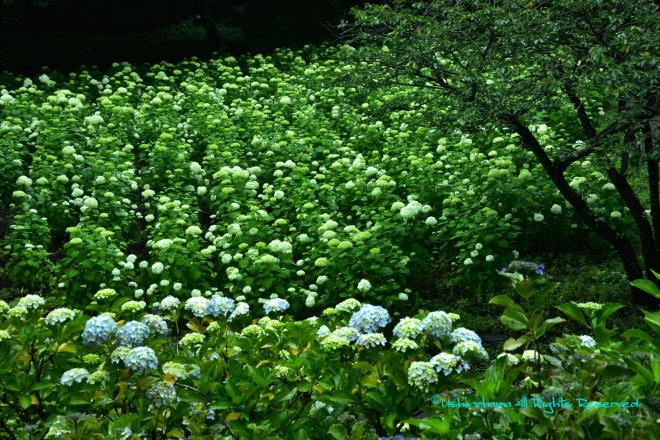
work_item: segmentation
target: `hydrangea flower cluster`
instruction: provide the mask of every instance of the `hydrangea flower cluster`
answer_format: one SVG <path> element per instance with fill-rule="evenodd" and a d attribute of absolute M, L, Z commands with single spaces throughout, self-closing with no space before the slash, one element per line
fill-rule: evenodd
<path fill-rule="evenodd" d="M 450 342 L 455 344 L 460 342 L 473 341 L 481 345 L 482 341 L 478 334 L 471 330 L 461 327 L 454 330 L 450 335 Z"/>
<path fill-rule="evenodd" d="M 146 395 L 154 408 L 160 408 L 168 406 L 176 402 L 177 396 L 175 386 L 166 382 L 157 382 L 148 389 Z"/>
<path fill-rule="evenodd" d="M 393 349 L 399 352 L 403 353 L 408 351 L 415 350 L 420 346 L 413 340 L 405 338 L 400 338 L 395 341 L 392 345 Z"/>
<path fill-rule="evenodd" d="M 430 363 L 435 369 L 439 373 L 443 373 L 446 377 L 453 371 L 460 373 L 469 369 L 470 365 L 458 356 L 448 353 L 443 352 L 430 359 Z"/>
<path fill-rule="evenodd" d="M 361 333 L 375 333 L 379 329 L 384 327 L 389 323 L 390 319 L 388 311 L 381 306 L 375 306 L 368 304 L 363 304 L 361 308 L 356 312 L 354 312 L 349 321 L 349 325 L 355 328 Z"/>
<path fill-rule="evenodd" d="M 393 329 L 393 333 L 396 337 L 401 338 L 414 339 L 421 334 L 422 330 L 421 325 L 420 327 L 421 321 L 415 318 L 406 317 L 401 319 Z"/>
<path fill-rule="evenodd" d="M 357 300 L 353 298 L 350 298 L 343 301 L 336 305 L 335 309 L 342 312 L 351 312 L 360 308 L 361 307 L 361 303 Z"/>
<path fill-rule="evenodd" d="M 144 373 L 149 370 L 158 368 L 158 359 L 152 348 L 141 346 L 143 347 L 137 347 L 130 350 L 123 359 L 125 366 L 132 371 Z"/>
<path fill-rule="evenodd" d="M 75 383 L 80 383 L 88 377 L 89 373 L 87 369 L 83 368 L 73 368 L 63 373 L 63 374 L 60 380 L 60 383 L 66 386 L 71 386 Z"/>
<path fill-rule="evenodd" d="M 420 325 L 421 330 L 428 335 L 436 338 L 440 338 L 444 337 L 450 333 L 452 326 L 452 319 L 448 314 L 442 311 L 434 311 L 427 314 L 421 322 Z"/>
<path fill-rule="evenodd" d="M 82 334 L 82 338 L 85 345 L 93 345 L 105 343 L 111 339 L 115 334 L 118 327 L 115 321 L 109 315 L 99 315 L 88 320 L 85 326 L 85 328 Z"/>
<path fill-rule="evenodd" d="M 44 319 L 45 325 L 54 326 L 60 324 L 68 320 L 73 320 L 75 317 L 75 312 L 67 308 L 57 308 L 48 313 Z"/>
<path fill-rule="evenodd" d="M 228 321 L 231 322 L 235 319 L 241 316 L 244 316 L 248 314 L 250 309 L 248 304 L 245 302 L 237 302 L 236 306 L 229 316 Z"/>
<path fill-rule="evenodd" d="M 29 294 L 21 298 L 20 298 L 17 304 L 17 307 L 23 307 L 29 310 L 36 310 L 45 304 L 45 300 L 41 296 L 32 294 Z"/>
<path fill-rule="evenodd" d="M 159 305 L 159 309 L 162 311 L 171 311 L 175 310 L 179 307 L 180 303 L 179 299 L 173 296 L 167 296 L 161 300 Z"/>
<path fill-rule="evenodd" d="M 191 312 L 195 316 L 201 318 L 205 317 L 207 314 L 207 306 L 209 301 L 206 297 L 199 296 L 188 298 L 185 304 L 184 309 Z"/>
<path fill-rule="evenodd" d="M 149 314 L 145 314 L 141 320 L 141 322 L 147 326 L 151 334 L 161 336 L 167 336 L 169 332 L 168 326 L 166 321 L 161 317 L 157 315 Z"/>
<path fill-rule="evenodd" d="M 596 346 L 596 342 L 591 336 L 585 335 L 584 335 L 579 336 L 579 337 L 581 345 L 586 348 L 592 348 Z"/>
<path fill-rule="evenodd" d="M 381 333 L 366 333 L 368 334 L 363 334 L 358 337 L 356 341 L 356 345 L 362 346 L 364 347 L 371 348 L 379 346 L 385 346 L 386 342 L 385 336 Z"/>
<path fill-rule="evenodd" d="M 466 357 L 480 359 L 487 359 L 488 355 L 487 353 L 480 343 L 470 340 L 468 341 L 460 342 L 454 346 L 452 353 L 462 357 Z"/>
<path fill-rule="evenodd" d="M 265 301 L 263 305 L 264 311 L 267 314 L 274 313 L 272 312 L 279 313 L 283 312 L 290 307 L 289 302 L 283 299 L 279 298 L 270 299 Z"/>
<path fill-rule="evenodd" d="M 135 347 L 142 345 L 148 339 L 150 332 L 149 327 L 144 323 L 136 321 L 129 321 L 122 326 L 116 333 L 117 343 L 118 346 Z"/>
<path fill-rule="evenodd" d="M 217 317 L 221 315 L 224 317 L 229 313 L 233 312 L 235 305 L 235 300 L 221 296 L 213 296 L 208 302 L 206 308 L 206 313 L 212 316 Z"/>
<path fill-rule="evenodd" d="M 411 386 L 428 392 L 430 385 L 438 381 L 438 376 L 433 365 L 429 362 L 415 361 L 417 362 L 412 362 L 408 370 L 408 382 Z"/>

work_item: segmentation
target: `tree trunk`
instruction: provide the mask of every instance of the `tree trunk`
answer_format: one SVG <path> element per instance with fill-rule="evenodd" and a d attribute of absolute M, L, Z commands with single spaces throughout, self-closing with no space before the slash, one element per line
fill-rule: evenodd
<path fill-rule="evenodd" d="M 505 121 L 514 131 L 520 135 L 522 141 L 534 154 L 556 187 L 564 197 L 574 208 L 584 223 L 612 246 L 620 257 L 627 276 L 630 281 L 646 277 L 638 260 L 636 250 L 628 238 L 615 230 L 593 212 L 586 202 L 569 184 L 564 175 L 563 169 L 556 166 L 547 154 L 532 132 L 516 116 L 505 116 Z M 633 304 L 646 307 L 653 307 L 657 305 L 657 300 L 652 296 L 631 286 L 631 297 Z"/>

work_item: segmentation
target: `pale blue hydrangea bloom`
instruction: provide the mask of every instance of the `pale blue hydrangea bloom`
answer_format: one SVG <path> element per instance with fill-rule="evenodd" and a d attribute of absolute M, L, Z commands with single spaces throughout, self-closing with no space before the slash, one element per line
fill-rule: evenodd
<path fill-rule="evenodd" d="M 386 326 L 390 320 L 389 312 L 381 306 L 375 306 L 368 304 L 364 304 L 357 312 L 353 313 L 349 321 L 349 325 L 355 328 L 361 333 L 375 333 L 379 329 Z"/>
<path fill-rule="evenodd" d="M 159 308 L 163 311 L 170 311 L 174 310 L 178 308 L 180 303 L 179 299 L 173 296 L 168 296 L 162 299 L 159 306 Z"/>
<path fill-rule="evenodd" d="M 176 402 L 177 395 L 174 385 L 166 382 L 157 382 L 148 389 L 146 395 L 150 402 L 152 407 L 157 408 L 168 406 Z"/>
<path fill-rule="evenodd" d="M 272 311 L 277 313 L 282 312 L 286 310 L 290 307 L 289 302 L 285 300 L 280 298 L 270 299 L 265 301 L 263 306 L 265 314 L 270 314 Z"/>
<path fill-rule="evenodd" d="M 136 321 L 129 321 L 120 328 L 119 329 L 116 334 L 118 346 L 135 347 L 142 345 L 147 339 L 150 333 L 149 328 L 146 324 Z"/>
<path fill-rule="evenodd" d="M 230 322 L 237 318 L 248 314 L 250 309 L 248 304 L 244 302 L 238 302 L 235 308 L 228 318 L 229 323 Z"/>
<path fill-rule="evenodd" d="M 23 307 L 27 309 L 31 309 L 35 310 L 45 304 L 45 300 L 41 296 L 32 294 L 29 294 L 21 298 L 20 298 L 17 304 L 18 307 Z"/>
<path fill-rule="evenodd" d="M 456 355 L 462 357 L 474 357 L 480 359 L 487 359 L 488 355 L 482 345 L 474 341 L 465 341 L 459 343 L 453 348 L 452 352 Z"/>
<path fill-rule="evenodd" d="M 322 325 L 318 330 L 317 333 L 317 337 L 322 338 L 327 336 L 331 334 L 330 330 L 329 329 L 326 325 Z"/>
<path fill-rule="evenodd" d="M 422 330 L 420 326 L 421 322 L 420 320 L 415 318 L 405 317 L 399 321 L 392 331 L 394 335 L 400 338 L 414 339 L 421 334 Z"/>
<path fill-rule="evenodd" d="M 200 296 L 192 297 L 187 300 L 184 308 L 192 313 L 194 316 L 202 318 L 206 316 L 207 312 L 207 306 L 208 302 L 209 302 L 207 298 Z"/>
<path fill-rule="evenodd" d="M 235 306 L 235 300 L 221 296 L 213 296 L 208 302 L 206 308 L 206 313 L 212 316 L 217 317 L 220 315 L 225 316 L 233 311 Z"/>
<path fill-rule="evenodd" d="M 444 337 L 450 333 L 452 325 L 452 321 L 449 315 L 442 311 L 435 311 L 430 313 L 420 322 L 420 328 L 428 335 L 438 338 Z"/>
<path fill-rule="evenodd" d="M 68 320 L 73 320 L 75 317 L 75 312 L 67 308 L 57 308 L 48 313 L 48 314 L 44 319 L 44 321 L 47 325 L 52 326 L 62 323 Z"/>
<path fill-rule="evenodd" d="M 73 368 L 63 373 L 60 380 L 60 383 L 67 386 L 71 386 L 75 383 L 80 383 L 88 377 L 89 373 L 87 369 L 83 368 Z"/>
<path fill-rule="evenodd" d="M 356 345 L 365 346 L 363 347 L 371 348 L 379 346 L 385 346 L 386 342 L 385 336 L 381 333 L 369 333 L 367 334 L 363 334 L 358 337 L 356 341 Z"/>
<path fill-rule="evenodd" d="M 457 343 L 469 341 L 473 341 L 481 345 L 482 341 L 478 334 L 471 330 L 461 327 L 456 329 L 451 333 L 450 338 L 450 343 Z"/>
<path fill-rule="evenodd" d="M 114 335 L 117 330 L 117 324 L 109 315 L 99 315 L 88 320 L 82 335 L 83 342 L 87 345 L 92 345 L 104 343 L 108 341 Z"/>
<path fill-rule="evenodd" d="M 154 351 L 148 347 L 137 347 L 130 350 L 123 360 L 126 367 L 131 370 L 139 372 L 144 372 L 150 369 L 156 369 L 158 366 L 158 359 Z"/>
<path fill-rule="evenodd" d="M 414 340 L 404 338 L 400 338 L 395 341 L 392 345 L 394 350 L 403 353 L 409 350 L 414 350 L 420 347 Z"/>
<path fill-rule="evenodd" d="M 437 373 L 430 362 L 424 362 L 416 361 L 411 364 L 408 370 L 408 383 L 413 387 L 427 391 L 430 385 L 438 381 Z"/>
<path fill-rule="evenodd" d="M 161 336 L 166 336 L 169 332 L 168 326 L 166 321 L 161 317 L 156 315 L 150 314 L 146 314 L 141 320 L 142 323 L 148 326 L 150 334 Z"/>
<path fill-rule="evenodd" d="M 450 375 L 453 369 L 457 373 L 461 373 L 462 371 L 466 371 L 470 368 L 469 364 L 461 359 L 460 357 L 450 353 L 443 352 L 437 355 L 430 359 L 430 363 L 435 369 L 438 373 L 442 373 L 446 376 Z"/>
<path fill-rule="evenodd" d="M 345 338 L 349 340 L 349 342 L 352 342 L 358 338 L 359 334 L 357 330 L 353 327 L 339 327 L 334 330 L 331 334 L 337 336 Z"/>
<path fill-rule="evenodd" d="M 596 342 L 591 336 L 585 335 L 580 335 L 579 338 L 582 346 L 588 348 L 592 348 L 596 346 Z"/>

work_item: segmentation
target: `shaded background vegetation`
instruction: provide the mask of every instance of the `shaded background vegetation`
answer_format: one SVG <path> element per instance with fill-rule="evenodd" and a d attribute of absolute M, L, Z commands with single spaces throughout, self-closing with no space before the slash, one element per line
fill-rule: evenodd
<path fill-rule="evenodd" d="M 293 0 L 17 0 L 0 0 L 0 70 L 32 73 L 44 66 L 66 71 L 73 70 L 82 65 L 95 65 L 102 68 L 116 61 L 128 61 L 132 63 L 148 63 L 160 61 L 176 61 L 184 57 L 209 55 L 213 52 L 237 54 L 250 53 L 264 53 L 281 46 L 293 47 L 334 40 L 336 24 L 348 14 L 351 7 L 365 4 L 363 0 L 327 0 L 315 1 Z"/>

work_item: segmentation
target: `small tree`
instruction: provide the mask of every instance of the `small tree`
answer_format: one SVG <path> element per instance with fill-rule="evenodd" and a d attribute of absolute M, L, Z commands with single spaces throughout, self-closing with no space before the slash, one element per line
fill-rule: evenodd
<path fill-rule="evenodd" d="M 395 0 L 385 5 L 370 5 L 353 11 L 355 23 L 347 28 L 362 64 L 378 71 L 378 84 L 398 84 L 429 88 L 452 99 L 464 120 L 477 125 L 485 121 L 513 130 L 540 163 L 553 183 L 588 227 L 609 243 L 619 255 L 629 279 L 647 278 L 656 281 L 650 270 L 660 271 L 660 200 L 658 184 L 658 152 L 653 138 L 654 122 L 658 120 L 658 34 L 660 19 L 657 2 L 646 0 L 452 0 L 416 1 Z M 639 261 L 634 239 L 594 212 L 580 194 L 570 186 L 565 173 L 570 165 L 587 157 L 604 170 L 633 217 L 642 251 L 643 262 Z M 536 115 L 562 111 L 568 105 L 583 144 L 548 154 L 528 126 Z M 639 194 L 629 183 L 629 164 L 634 158 L 644 162 L 650 216 L 646 212 Z M 632 291 L 635 304 L 650 305 L 649 297 L 638 291 Z"/>

